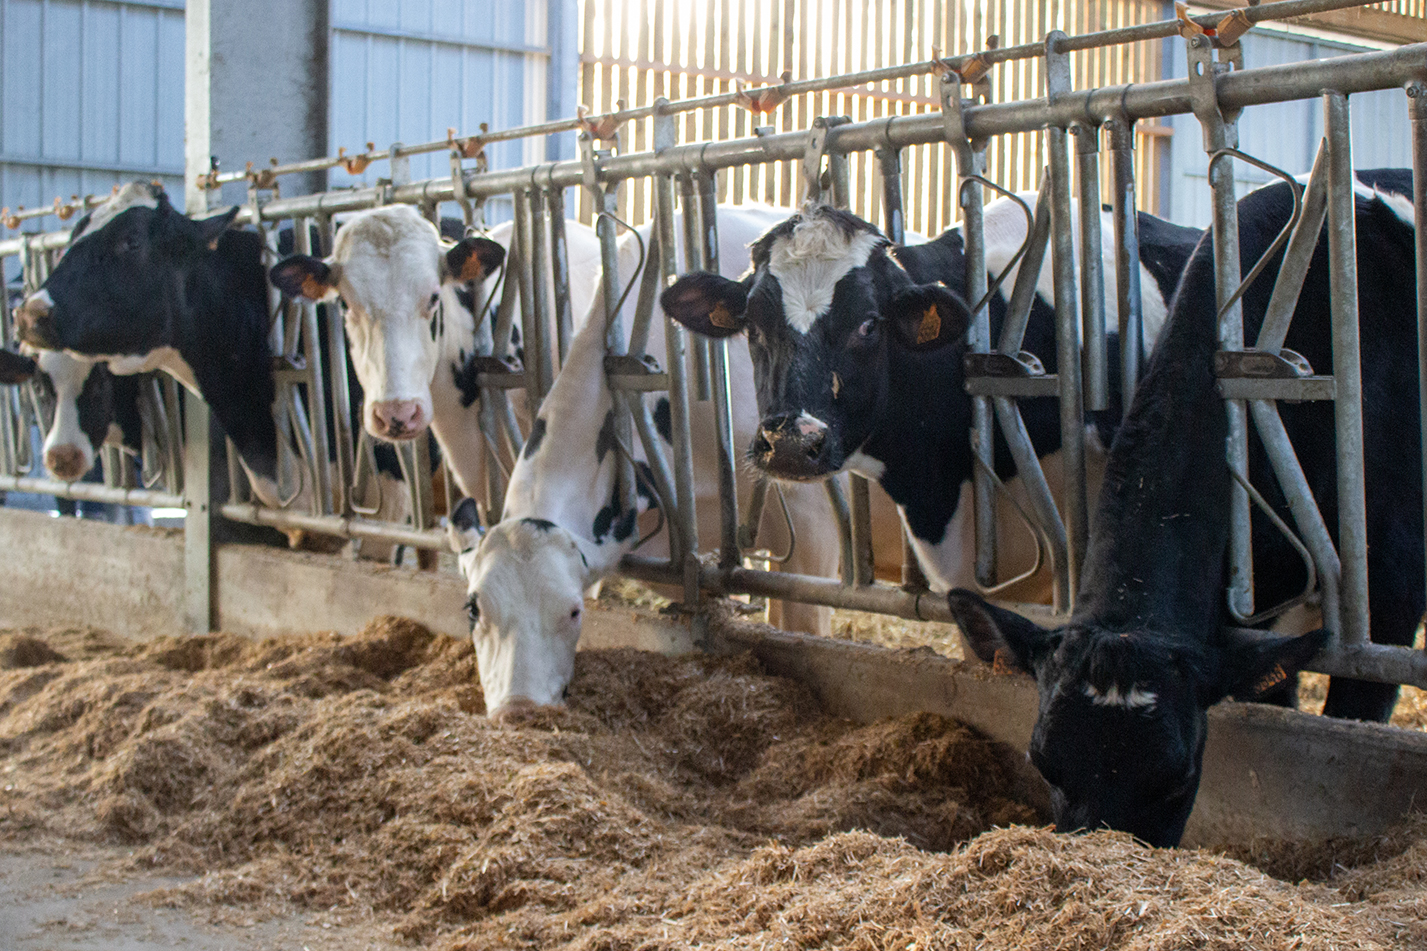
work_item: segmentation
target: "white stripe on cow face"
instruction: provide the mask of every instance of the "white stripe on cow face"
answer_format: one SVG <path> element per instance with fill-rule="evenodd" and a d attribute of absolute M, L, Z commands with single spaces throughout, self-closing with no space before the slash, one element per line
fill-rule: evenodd
<path fill-rule="evenodd" d="M 885 240 L 879 233 L 859 232 L 849 237 L 837 223 L 819 215 L 801 220 L 789 236 L 777 239 L 769 250 L 768 271 L 777 278 L 782 289 L 784 314 L 789 326 L 806 335 L 815 323 L 831 309 L 836 284 L 849 272 L 866 264 L 872 252 Z"/>
<path fill-rule="evenodd" d="M 77 359 L 63 352 L 43 350 L 36 353 L 35 358 L 40 368 L 50 379 L 55 394 L 55 412 L 53 421 L 46 435 L 43 448 L 46 467 L 54 477 L 66 481 L 78 480 L 92 468 L 97 450 L 80 424 L 78 400 L 86 381 L 94 366 L 93 361 Z"/>
<path fill-rule="evenodd" d="M 1154 709 L 1157 703 L 1157 693 L 1147 690 L 1136 684 L 1123 688 L 1117 684 L 1111 684 L 1108 689 L 1102 692 L 1091 684 L 1084 684 L 1083 693 L 1095 706 L 1112 707 L 1148 713 Z"/>
<path fill-rule="evenodd" d="M 111 373 L 124 376 L 159 370 L 167 372 L 197 396 L 201 396 L 194 372 L 176 348 L 164 346 L 140 355 L 87 356 L 66 351 L 68 355 L 83 360 L 93 360 L 107 363 Z"/>
<path fill-rule="evenodd" d="M 128 209 L 138 207 L 157 208 L 160 189 L 147 182 L 131 182 L 122 186 L 108 199 L 89 213 L 87 222 L 83 222 L 84 230 L 78 235 L 73 236 L 71 240 L 89 234 L 96 233 L 116 217 Z"/>

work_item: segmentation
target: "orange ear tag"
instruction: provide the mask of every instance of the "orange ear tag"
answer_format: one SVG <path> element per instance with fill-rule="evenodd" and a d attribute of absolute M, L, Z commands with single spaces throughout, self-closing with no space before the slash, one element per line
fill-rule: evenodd
<path fill-rule="evenodd" d="M 719 301 L 709 313 L 709 320 L 716 327 L 733 330 L 738 328 L 738 324 L 722 301 Z"/>
<path fill-rule="evenodd" d="M 936 339 L 940 333 L 941 319 L 936 306 L 932 305 L 923 312 L 922 319 L 917 332 L 916 343 L 920 345 Z"/>

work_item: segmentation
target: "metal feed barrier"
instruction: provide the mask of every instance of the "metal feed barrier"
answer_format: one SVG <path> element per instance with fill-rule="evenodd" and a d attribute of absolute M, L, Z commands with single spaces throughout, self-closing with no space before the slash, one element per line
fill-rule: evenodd
<path fill-rule="evenodd" d="M 484 512 L 497 516 L 504 487 L 502 468 L 519 453 L 522 436 L 507 392 L 520 388 L 533 416 L 571 339 L 572 321 L 564 230 L 564 188 L 585 187 L 598 210 L 611 349 L 606 366 L 620 412 L 619 439 L 643 442 L 671 536 L 671 558 L 628 557 L 624 570 L 641 579 L 678 585 L 696 618 L 703 593 L 745 593 L 928 620 L 950 620 L 944 601 L 912 583 L 899 588 L 873 581 L 867 487 L 854 479 L 850 502 L 828 485 L 844 530 L 842 580 L 811 578 L 744 567 L 766 495 L 761 484 L 744 511 L 736 498 L 725 344 L 690 343 L 680 327 L 670 326 L 662 366 L 643 353 L 655 294 L 680 269 L 717 268 L 716 172 L 784 160 L 800 161 L 807 194 L 846 204 L 848 153 L 874 151 L 883 173 L 887 233 L 901 239 L 900 149 L 945 141 L 954 152 L 965 235 L 968 300 L 980 302 L 971 327 L 966 386 L 974 400 L 976 575 L 988 591 L 1002 582 L 995 544 L 993 433 L 1004 436 L 1029 491 L 1028 522 L 1053 570 L 1056 612 L 1069 612 L 1086 546 L 1085 413 L 1108 406 L 1101 256 L 1073 254 L 1071 192 L 1090 208 L 1101 202 L 1101 152 L 1109 154 L 1122 371 L 1126 407 L 1139 373 L 1140 316 L 1133 152 L 1136 120 L 1183 113 L 1199 119 L 1209 157 L 1223 350 L 1216 366 L 1230 419 L 1229 465 L 1235 474 L 1228 606 L 1241 624 L 1256 624 L 1314 595 L 1335 638 L 1311 668 L 1331 674 L 1427 687 L 1427 654 L 1368 642 L 1365 509 L 1348 95 L 1403 88 L 1412 129 L 1424 423 L 1427 428 L 1427 45 L 1245 70 L 1237 39 L 1256 22 L 1358 5 L 1340 0 L 1291 0 L 1075 37 L 1054 31 L 1039 43 L 769 88 L 771 95 L 791 95 L 929 73 L 941 76 L 941 111 L 854 123 L 827 116 L 807 129 L 718 142 L 678 143 L 676 115 L 748 99 L 745 91 L 506 131 L 230 174 L 195 169 L 202 190 L 245 179 L 250 193 L 239 220 L 270 230 L 291 222 L 299 251 L 309 248 L 309 224 L 329 248 L 333 216 L 398 201 L 417 205 L 434 221 L 443 202 L 457 204 L 468 226 L 480 226 L 485 201 L 509 195 L 515 215 L 515 235 L 499 300 L 479 304 L 493 310 L 494 348 L 474 363 L 487 456 Z M 213 507 L 207 452 L 180 453 L 172 387 L 157 401 L 165 423 L 150 425 L 165 492 L 113 480 L 106 488 L 36 480 L 23 434 L 37 415 L 21 389 L 8 390 L 0 417 L 0 488 L 187 509 L 189 621 L 204 630 L 211 618 L 211 517 L 441 548 L 428 480 L 412 477 L 411 525 L 377 521 L 361 501 L 371 462 L 351 425 L 342 322 L 291 304 L 273 322 L 289 465 L 313 488 L 309 510 L 271 509 L 246 500 L 240 469 L 232 464 L 233 499 Z M 1242 161 L 1276 171 L 1237 150 L 1237 118 L 1246 105 L 1320 98 L 1326 130 L 1317 164 L 1302 195 L 1267 318 L 1253 350 L 1243 341 L 1233 164 Z M 1048 163 L 1020 262 L 1000 340 L 990 339 L 982 206 L 1000 187 L 983 175 L 986 145 L 992 136 L 1046 129 Z M 1254 602 L 1249 532 L 1248 427 L 1252 418 L 1297 525 L 1278 524 L 1308 561 L 1318 590 L 1267 610 Z M 1333 399 L 1338 437 L 1339 543 L 1335 549 L 1278 416 L 1277 401 Z M 1182 35 L 1189 78 L 1080 90 L 1070 89 L 1069 56 L 1076 51 Z M 1334 367 L 1328 376 L 1281 347 L 1309 256 L 1325 220 L 1331 244 Z M 694 513 L 689 405 L 714 400 L 720 445 L 721 525 L 718 562 L 703 561 Z M 616 273 L 616 196 L 622 181 L 652 178 L 656 227 L 637 286 L 620 286 Z M 580 159 L 491 172 L 482 161 L 484 142 L 584 128 Z M 1058 397 L 1066 480 L 1058 500 L 1050 490 L 1024 429 L 1018 399 Z M 1053 273 L 1059 373 L 1049 374 L 1018 352 L 1046 251 Z M 391 176 L 376 186 L 285 199 L 276 192 L 281 175 L 344 166 L 358 171 L 372 161 L 389 161 Z M 1044 97 L 991 103 L 986 75 L 998 62 L 1043 59 Z M 22 255 L 27 286 L 36 285 L 65 231 L 0 242 L 0 255 Z M 655 150 L 627 155 L 597 146 L 616 140 L 621 123 L 644 117 L 654 121 Z M 640 392 L 668 391 L 674 437 L 666 454 Z M 409 155 L 449 150 L 450 178 L 410 182 Z M 207 445 L 207 415 L 191 397 L 184 417 L 185 445 Z M 627 354 L 616 302 L 629 293 L 639 302 Z M 1080 223 L 1081 248 L 1101 247 L 1100 217 L 1087 214 Z M 686 260 L 677 261 L 673 224 L 676 199 L 684 208 Z M 424 473 L 423 442 L 401 449 L 407 476 Z M 513 358 L 511 329 L 520 317 L 525 363 Z M 323 360 L 336 370 L 324 384 Z"/>

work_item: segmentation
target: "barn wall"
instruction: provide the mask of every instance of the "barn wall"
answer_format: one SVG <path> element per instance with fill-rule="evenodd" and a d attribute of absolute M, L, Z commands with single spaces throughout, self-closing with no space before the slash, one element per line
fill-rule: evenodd
<path fill-rule="evenodd" d="M 1240 150 L 1294 174 L 1310 172 L 1323 130 L 1323 106 L 1318 100 L 1299 101 L 1248 107 L 1239 119 Z M 1406 95 L 1395 89 L 1351 96 L 1354 167 L 1411 167 L 1410 127 Z M 1207 160 L 1199 125 L 1192 116 L 1180 115 L 1164 120 L 1174 130 L 1167 173 L 1167 216 L 1181 224 L 1205 227 L 1212 222 L 1212 197 L 1207 178 Z M 1373 48 L 1341 39 L 1291 34 L 1259 28 L 1243 37 L 1245 68 L 1250 68 L 1337 56 Z M 1276 178 L 1243 162 L 1234 163 L 1239 195 Z M 1187 66 L 1182 48 L 1166 60 L 1172 78 L 1185 78 Z"/>
<path fill-rule="evenodd" d="M 0 206 L 31 208 L 52 203 L 55 198 L 108 192 L 114 184 L 138 177 L 158 177 L 180 194 L 183 169 L 184 0 L 0 0 Z M 53 230 L 57 221 L 52 217 L 26 221 L 23 231 Z M 4 260 L 6 281 L 18 276 L 18 261 Z M 0 226 L 0 237 L 14 234 Z"/>

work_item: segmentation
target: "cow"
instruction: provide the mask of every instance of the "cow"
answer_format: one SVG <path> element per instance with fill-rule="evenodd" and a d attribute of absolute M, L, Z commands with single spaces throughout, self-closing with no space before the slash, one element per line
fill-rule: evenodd
<path fill-rule="evenodd" d="M 291 454 L 279 452 L 274 406 L 276 390 L 269 336 L 269 314 L 263 236 L 229 228 L 238 208 L 201 220 L 190 220 L 173 208 L 162 189 L 138 183 L 126 187 L 79 223 L 67 251 L 42 286 L 15 311 L 16 331 L 29 346 L 63 352 L 86 362 L 105 361 L 116 375 L 164 369 L 203 397 L 234 444 L 256 497 L 267 506 L 299 505 L 312 488 L 298 471 L 279 472 L 280 460 L 291 460 Z"/>
<path fill-rule="evenodd" d="M 81 360 L 58 350 L 31 350 L 37 369 L 34 380 L 42 389 L 42 399 L 52 405 L 53 412 L 43 443 L 44 463 L 51 476 L 62 481 L 75 481 L 84 477 L 93 467 L 100 447 L 106 444 L 117 446 L 135 456 L 141 451 L 142 429 L 138 406 L 140 377 L 113 375 L 104 363 Z"/>
<path fill-rule="evenodd" d="M 948 594 L 952 613 L 976 655 L 1034 673 L 1042 699 L 1029 755 L 1050 786 L 1058 831 L 1114 827 L 1160 847 L 1179 843 L 1200 781 L 1208 707 L 1226 697 L 1249 699 L 1289 678 L 1321 648 L 1328 636 L 1321 630 L 1295 637 L 1253 636 L 1227 626 L 1226 587 L 1231 475 L 1225 460 L 1226 412 L 1216 386 L 1214 358 L 1219 346 L 1212 241 L 1204 239 L 1189 262 L 1162 338 L 1113 445 L 1075 613 L 1066 625 L 1047 631 L 964 590 Z M 1372 640 L 1410 645 L 1424 608 L 1417 339 L 1410 171 L 1359 172 L 1355 206 Z M 1279 407 L 1305 476 L 1336 542 L 1336 464 L 1332 403 L 1310 402 Z M 1285 342 L 1317 368 L 1332 368 L 1329 269 L 1326 232 L 1319 239 Z M 1258 510 L 1254 511 L 1253 556 L 1256 602 L 1279 604 L 1300 591 L 1307 578 L 1301 558 Z M 1238 203 L 1240 251 L 1244 273 L 1259 259 L 1291 216 L 1293 200 L 1287 183 L 1253 191 Z M 1381 722 L 1391 714 L 1397 686 L 1333 678 L 1324 713 Z M 1261 326 L 1282 258 L 1278 253 L 1242 298 L 1246 338 L 1252 342 Z M 1291 517 L 1257 438 L 1250 441 L 1250 473 L 1283 520 Z"/>
<path fill-rule="evenodd" d="M 459 372 L 471 354 L 490 350 L 490 327 L 473 313 L 475 297 L 489 297 L 513 228 L 505 223 L 454 247 L 440 241 L 433 226 L 408 206 L 389 206 L 351 216 L 340 231 L 331 256 L 324 259 L 294 254 L 273 266 L 272 281 L 287 294 L 311 300 L 340 300 L 344 307 L 356 370 L 366 391 L 383 399 L 369 403 L 363 417 L 370 432 L 386 438 L 411 437 L 430 423 L 464 494 L 474 497 L 484 490 L 483 443 L 472 405 L 477 397 L 469 375 Z M 798 540 L 786 569 L 825 576 L 836 572 L 838 547 L 821 490 L 792 489 L 786 493 Z M 576 222 L 566 222 L 572 312 L 581 325 L 594 306 L 601 263 L 599 242 L 593 230 Z M 746 255 L 744 244 L 787 213 L 750 205 L 724 209 L 721 237 L 727 262 Z M 697 441 L 700 508 L 712 514 L 718 504 L 711 430 Z M 830 624 L 827 609 L 778 605 L 772 610 L 775 623 L 815 633 L 826 633 Z M 627 235 L 621 240 L 619 253 L 621 286 L 634 278 L 638 263 L 637 243 Z M 745 348 L 735 347 L 730 358 L 736 380 L 751 391 L 751 371 Z M 751 407 L 743 403 L 734 426 L 745 437 L 758 423 Z M 662 320 L 656 314 L 650 352 L 663 352 Z M 439 294 L 440 320 L 432 320 L 429 301 Z M 895 557 L 884 539 L 883 563 L 895 563 Z M 667 420 L 667 400 L 661 400 L 654 415 Z M 478 295 L 466 282 L 483 282 Z M 390 420 L 402 423 L 394 432 Z"/>
<path fill-rule="evenodd" d="M 748 452 L 754 466 L 782 480 L 812 480 L 851 470 L 879 482 L 897 506 L 924 572 L 936 592 L 973 584 L 972 525 L 968 515 L 974 460 L 968 444 L 973 405 L 964 390 L 965 264 L 962 235 L 956 228 L 925 244 L 898 247 L 855 214 L 811 202 L 752 246 L 753 270 L 740 280 L 698 272 L 683 277 L 661 295 L 665 312 L 698 333 L 721 339 L 746 331 L 754 363 L 762 422 Z M 1156 335 L 1180 272 L 1201 232 L 1139 215 L 1143 317 L 1147 343 Z M 986 262 L 993 276 L 1009 263 L 1026 233 L 1026 219 L 1016 201 L 1001 199 L 985 207 Z M 1061 438 L 1057 402 L 1049 398 L 1021 402 L 1029 437 L 1053 480 Z M 1056 366 L 1050 276 L 1048 267 L 1041 273 L 1024 343 L 1053 374 Z M 1108 412 L 1093 415 L 1087 456 L 1092 479 L 1103 457 L 1101 437 L 1119 419 L 1120 407 L 1115 398 Z M 992 334 L 999 334 L 1014 269 L 988 304 Z M 1105 212 L 1107 300 L 1115 300 L 1112 229 Z M 998 432 L 994 459 L 998 477 L 1010 481 L 1016 470 Z M 892 339 L 898 326 L 924 317 L 908 344 Z M 1049 572 L 1043 570 L 1037 597 L 1048 597 Z"/>

